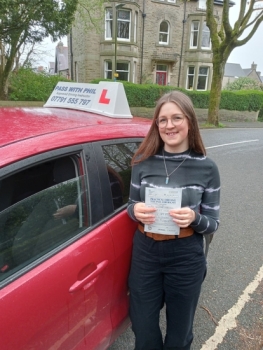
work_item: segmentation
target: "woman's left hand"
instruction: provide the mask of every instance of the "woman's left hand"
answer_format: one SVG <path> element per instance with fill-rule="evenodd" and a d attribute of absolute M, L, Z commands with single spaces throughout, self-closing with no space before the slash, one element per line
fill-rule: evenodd
<path fill-rule="evenodd" d="M 179 227 L 184 228 L 188 227 L 195 219 L 195 212 L 191 209 L 188 207 L 182 207 L 184 208 L 174 209 L 170 210 L 169 213 L 173 219 L 173 220 Z"/>

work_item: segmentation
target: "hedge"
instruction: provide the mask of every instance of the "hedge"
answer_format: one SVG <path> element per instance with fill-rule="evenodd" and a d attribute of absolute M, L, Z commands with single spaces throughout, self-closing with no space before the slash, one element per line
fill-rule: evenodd
<path fill-rule="evenodd" d="M 195 108 L 207 109 L 209 105 L 210 91 L 197 91 L 181 89 L 171 86 L 162 86 L 155 84 L 148 84 L 142 85 L 129 83 L 122 81 L 130 107 L 146 107 L 153 108 L 156 102 L 163 94 L 172 90 L 178 90 L 183 92 L 188 95 L 191 99 Z M 259 111 L 263 105 L 263 91 L 251 90 L 231 91 L 223 90 L 221 96 L 220 109 L 244 111 Z M 98 84 L 101 80 L 98 79 L 91 82 Z"/>
<path fill-rule="evenodd" d="M 9 99 L 17 101 L 41 101 L 45 102 L 47 100 L 58 81 L 68 81 L 68 80 L 60 76 L 49 75 L 45 73 L 38 74 L 34 72 L 29 68 L 25 69 L 24 68 L 12 74 L 10 82 Z M 172 90 L 178 90 L 182 91 L 190 97 L 195 108 L 207 109 L 209 105 L 210 91 L 197 91 L 181 89 L 173 86 L 163 86 L 155 84 L 135 84 L 124 81 L 122 81 L 130 107 L 142 107 L 151 108 L 155 107 L 156 102 L 163 94 Z M 253 90 L 248 90 L 232 91 L 222 90 L 220 109 L 244 111 L 257 111 L 261 109 L 263 105 L 263 91 Z M 90 82 L 98 84 L 101 81 L 113 81 L 111 80 L 107 80 L 97 79 Z"/>
<path fill-rule="evenodd" d="M 46 102 L 50 95 L 53 90 L 59 81 L 69 81 L 64 77 L 56 75 L 51 75 L 47 73 L 43 72 L 39 73 L 34 72 L 31 68 L 21 68 L 17 71 L 12 72 L 10 79 L 8 96 L 10 101 L 41 101 Z"/>

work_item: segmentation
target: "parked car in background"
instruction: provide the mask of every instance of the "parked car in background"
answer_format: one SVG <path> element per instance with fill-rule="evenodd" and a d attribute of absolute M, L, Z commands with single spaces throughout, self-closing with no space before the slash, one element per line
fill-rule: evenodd
<path fill-rule="evenodd" d="M 116 83 L 118 88 L 111 97 L 111 85 L 100 86 L 92 98 L 94 106 L 99 98 L 103 106 L 103 113 L 75 109 L 50 107 L 36 108 L 0 108 L 1 127 L 0 152 L 0 292 L 1 311 L 0 315 L 1 327 L 0 332 L 1 350 L 40 349 L 106 349 L 129 324 L 128 311 L 129 299 L 127 281 L 130 262 L 133 235 L 136 225 L 126 214 L 126 204 L 128 200 L 131 170 L 130 161 L 139 144 L 148 131 L 149 123 L 146 119 L 127 117 L 127 105 L 122 119 L 119 102 L 120 83 Z M 104 116 L 110 113 L 110 107 L 112 97 L 118 115 Z M 64 102 L 79 98 L 68 95 Z"/>

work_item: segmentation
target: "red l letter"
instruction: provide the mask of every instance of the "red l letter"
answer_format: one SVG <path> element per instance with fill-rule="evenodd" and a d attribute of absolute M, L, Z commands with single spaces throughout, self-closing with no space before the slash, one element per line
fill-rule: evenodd
<path fill-rule="evenodd" d="M 104 89 L 103 88 L 99 101 L 99 103 L 105 104 L 109 104 L 110 103 L 110 99 L 106 98 L 106 95 L 108 90 Z"/>

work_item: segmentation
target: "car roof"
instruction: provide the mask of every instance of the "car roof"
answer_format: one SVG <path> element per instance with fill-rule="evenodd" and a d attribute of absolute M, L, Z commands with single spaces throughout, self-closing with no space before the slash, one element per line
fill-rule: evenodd
<path fill-rule="evenodd" d="M 130 118 L 112 118 L 89 112 L 64 108 L 48 108 L 44 107 L 36 108 L 0 108 L 1 131 L 0 144 L 0 167 L 11 163 L 16 160 L 46 151 L 58 148 L 91 141 L 130 137 L 144 137 L 149 129 L 150 123 L 149 119 L 136 117 Z"/>

